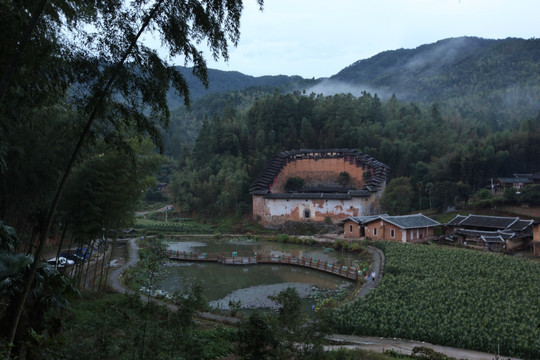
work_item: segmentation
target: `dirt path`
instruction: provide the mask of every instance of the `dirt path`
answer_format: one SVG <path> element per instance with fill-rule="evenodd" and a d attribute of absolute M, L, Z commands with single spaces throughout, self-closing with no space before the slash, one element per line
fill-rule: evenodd
<path fill-rule="evenodd" d="M 329 350 L 343 348 L 368 350 L 382 353 L 387 350 L 392 350 L 405 355 L 410 355 L 414 347 L 418 346 L 431 348 L 435 351 L 457 359 L 478 360 L 484 360 L 505 359 L 518 360 L 520 359 L 501 356 L 499 357 L 495 354 L 481 352 L 431 344 L 423 342 L 409 340 L 381 338 L 375 337 L 359 336 L 341 335 L 334 334 L 327 338 L 338 343 L 345 343 L 348 345 L 337 345 L 325 347 Z"/>

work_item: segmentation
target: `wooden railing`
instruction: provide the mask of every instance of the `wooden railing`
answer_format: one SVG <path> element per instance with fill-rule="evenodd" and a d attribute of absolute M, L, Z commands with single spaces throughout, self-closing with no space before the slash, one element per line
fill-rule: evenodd
<path fill-rule="evenodd" d="M 253 252 L 212 253 L 192 252 L 184 252 L 167 250 L 167 255 L 171 260 L 199 261 L 216 262 L 227 265 L 242 265 L 265 264 L 283 264 L 303 267 L 325 272 L 352 280 L 358 280 L 359 276 L 358 268 L 345 266 L 336 263 L 310 258 L 278 255 L 260 254 Z"/>

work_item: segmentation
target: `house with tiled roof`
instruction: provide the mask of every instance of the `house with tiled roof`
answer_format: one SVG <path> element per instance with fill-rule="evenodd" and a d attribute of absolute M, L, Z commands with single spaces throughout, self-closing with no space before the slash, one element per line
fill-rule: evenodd
<path fill-rule="evenodd" d="M 515 174 L 511 177 L 501 177 L 492 179 L 491 184 L 491 190 L 493 195 L 502 195 L 507 188 L 513 188 L 517 193 L 521 192 L 524 187 L 531 184 L 540 184 L 540 172 L 532 174 Z"/>
<path fill-rule="evenodd" d="M 276 228 L 289 221 L 305 221 L 321 222 L 330 220 L 335 223 L 350 216 L 379 214 L 379 201 L 385 188 L 390 167 L 359 151 L 343 148 L 345 149 L 305 149 L 282 152 L 270 159 L 250 189 L 252 197 L 254 219 L 265 227 Z M 299 180 L 300 186 L 293 189 L 287 186 L 291 179 Z"/>
<path fill-rule="evenodd" d="M 477 215 L 469 214 L 468 216 L 458 215 L 442 227 L 447 238 L 451 237 L 457 240 L 457 243 L 465 245 L 481 247 L 487 250 L 500 250 L 509 251 L 526 248 L 530 245 L 532 238 L 534 221 L 531 219 L 521 219 L 518 217 L 508 217 Z"/>
<path fill-rule="evenodd" d="M 356 238 L 367 237 L 373 240 L 387 240 L 401 242 L 416 242 L 428 240 L 434 238 L 434 228 L 442 224 L 420 213 L 416 214 L 397 216 L 390 216 L 386 214 L 375 216 L 350 217 L 343 221 L 345 238 Z"/>

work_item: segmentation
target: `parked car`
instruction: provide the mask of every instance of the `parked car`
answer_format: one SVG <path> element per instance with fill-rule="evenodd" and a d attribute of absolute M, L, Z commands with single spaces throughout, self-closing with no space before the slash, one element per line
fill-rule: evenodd
<path fill-rule="evenodd" d="M 85 247 L 81 247 L 76 250 L 76 255 L 83 259 L 84 260 L 86 260 L 90 258 L 90 250 Z"/>
<path fill-rule="evenodd" d="M 75 264 L 77 264 L 84 261 L 84 257 L 78 255 L 74 252 L 69 251 L 67 252 L 63 252 L 59 255 L 62 257 L 64 257 L 69 260 L 73 260 Z"/>
<path fill-rule="evenodd" d="M 67 266 L 71 266 L 75 264 L 75 261 L 67 259 L 68 258 L 62 257 L 57 257 L 59 258 L 53 257 L 55 258 L 48 259 L 47 262 L 48 264 L 55 265 L 59 268 L 62 268 Z"/>

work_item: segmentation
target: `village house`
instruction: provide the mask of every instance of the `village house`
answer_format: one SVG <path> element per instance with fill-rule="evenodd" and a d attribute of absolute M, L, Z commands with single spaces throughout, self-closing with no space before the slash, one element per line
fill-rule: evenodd
<path fill-rule="evenodd" d="M 506 217 L 477 215 L 469 214 L 468 216 L 458 215 L 442 227 L 446 238 L 460 244 L 478 247 L 488 250 L 510 251 L 527 248 L 531 243 L 533 232 L 533 220 L 523 220 L 518 217 Z"/>
<path fill-rule="evenodd" d="M 314 222 L 331 221 L 335 223 L 350 216 L 370 215 L 379 213 L 379 201 L 385 188 L 389 170 L 388 166 L 368 155 L 351 149 L 310 149 L 281 152 L 270 160 L 250 189 L 253 203 L 253 218 L 265 227 L 276 228 L 289 221 Z"/>
<path fill-rule="evenodd" d="M 356 238 L 367 237 L 373 240 L 387 240 L 406 243 L 409 242 L 416 242 L 428 240 L 434 238 L 434 228 L 442 224 L 420 213 L 418 214 L 395 216 L 390 216 L 386 214 L 371 216 L 349 217 L 343 221 L 345 238 Z"/>
<path fill-rule="evenodd" d="M 532 174 L 515 174 L 511 177 L 501 177 L 491 180 L 491 191 L 494 196 L 499 196 L 504 194 L 505 189 L 509 188 L 513 188 L 517 193 L 520 193 L 524 187 L 530 184 L 540 184 L 540 172 Z"/>

